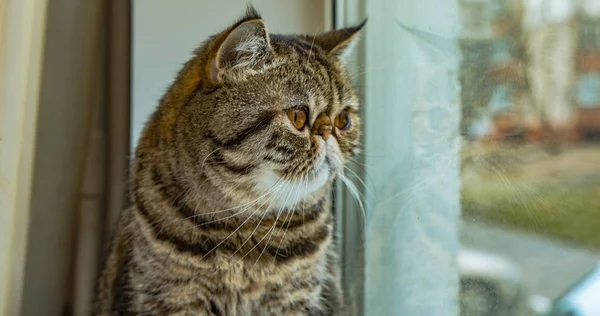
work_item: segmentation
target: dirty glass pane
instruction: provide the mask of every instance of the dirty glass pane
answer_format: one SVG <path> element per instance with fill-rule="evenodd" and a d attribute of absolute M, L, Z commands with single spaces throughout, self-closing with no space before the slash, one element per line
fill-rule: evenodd
<path fill-rule="evenodd" d="M 542 314 L 554 308 L 554 301 L 563 297 L 597 265 L 600 252 L 600 1 L 538 0 L 459 0 L 461 31 L 459 42 L 462 58 L 459 68 L 461 91 L 462 122 L 460 127 L 463 140 L 461 152 L 462 204 L 461 257 L 461 305 L 463 315 L 525 315 L 532 312 Z M 555 315 L 595 315 L 600 309 L 596 304 L 595 309 L 570 306 Z M 600 302 L 600 292 L 595 292 L 596 302 Z"/>
<path fill-rule="evenodd" d="M 459 28 L 457 3 L 453 1 L 422 0 L 413 2 L 403 1 L 365 1 L 369 20 L 364 34 L 365 56 L 364 138 L 365 202 L 365 278 L 364 283 L 365 315 L 458 315 L 457 295 L 459 284 L 457 261 L 459 246 L 457 234 L 460 205 L 459 151 L 460 89 L 458 80 L 459 50 L 457 39 Z M 347 208 L 343 216 L 352 216 Z"/>

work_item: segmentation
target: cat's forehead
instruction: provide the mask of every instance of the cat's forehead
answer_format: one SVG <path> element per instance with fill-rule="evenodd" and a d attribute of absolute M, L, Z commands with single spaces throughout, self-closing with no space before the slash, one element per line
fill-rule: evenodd
<path fill-rule="evenodd" d="M 279 62 L 296 63 L 301 68 L 324 68 L 333 71 L 339 71 L 335 65 L 334 59 L 330 58 L 321 48 L 312 41 L 299 36 L 289 35 L 279 35 L 276 34 L 272 35 L 271 44 Z"/>
<path fill-rule="evenodd" d="M 306 97 L 311 98 L 309 105 L 320 109 L 324 107 L 335 110 L 340 107 L 356 107 L 358 103 L 348 75 L 338 63 L 321 49 L 308 40 L 292 36 L 273 35 L 272 42 L 273 48 L 277 56 L 279 66 L 274 68 L 272 74 L 280 84 L 284 84 L 286 91 L 293 94 L 288 97 L 299 99 Z"/>

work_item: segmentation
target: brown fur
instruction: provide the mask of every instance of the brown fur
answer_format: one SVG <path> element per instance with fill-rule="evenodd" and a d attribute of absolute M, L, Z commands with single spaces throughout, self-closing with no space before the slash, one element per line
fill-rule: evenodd
<path fill-rule="evenodd" d="M 357 149 L 360 127 L 356 109 L 358 105 L 341 57 L 360 27 L 335 31 L 317 36 L 285 36 L 268 34 L 261 17 L 251 7 L 245 17 L 223 32 L 209 39 L 184 66 L 146 125 L 138 144 L 133 169 L 131 195 L 132 207 L 122 213 L 104 272 L 100 280 L 95 315 L 336 315 L 344 312 L 339 281 L 337 256 L 332 241 L 331 182 Z M 326 141 L 312 128 L 320 113 L 330 117 L 321 124 L 331 124 L 334 117 L 344 109 L 350 110 L 352 126 L 344 132 L 334 128 Z M 307 107 L 309 115 L 308 124 L 301 130 L 297 130 L 286 115 L 286 110 L 296 106 Z"/>

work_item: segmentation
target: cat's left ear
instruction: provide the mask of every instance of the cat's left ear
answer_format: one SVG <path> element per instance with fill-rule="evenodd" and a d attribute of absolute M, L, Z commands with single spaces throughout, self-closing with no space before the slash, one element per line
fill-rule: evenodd
<path fill-rule="evenodd" d="M 367 20 L 365 19 L 362 23 L 356 26 L 331 31 L 314 36 L 314 43 L 320 46 L 329 55 L 335 57 L 344 62 L 345 62 L 347 57 L 352 51 L 359 39 L 360 30 L 365 26 Z"/>
<path fill-rule="evenodd" d="M 264 65 L 272 53 L 269 36 L 265 23 L 261 18 L 253 18 L 241 22 L 228 33 L 210 62 L 210 74 L 212 82 L 219 82 L 222 78 L 223 73 L 233 69 L 248 70 L 257 70 Z"/>

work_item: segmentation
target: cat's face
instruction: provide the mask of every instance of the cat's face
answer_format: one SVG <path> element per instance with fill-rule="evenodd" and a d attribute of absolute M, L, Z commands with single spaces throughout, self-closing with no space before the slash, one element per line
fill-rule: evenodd
<path fill-rule="evenodd" d="M 201 140 L 199 148 L 187 146 L 188 156 L 195 157 L 208 178 L 219 185 L 226 194 L 245 197 L 241 200 L 251 201 L 264 196 L 271 205 L 292 204 L 310 195 L 324 194 L 324 190 L 343 169 L 345 164 L 357 152 L 360 133 L 360 120 L 358 116 L 358 100 L 343 66 L 342 58 L 359 27 L 313 37 L 269 35 L 261 19 L 250 19 L 236 27 L 226 36 L 211 59 L 208 75 L 216 85 L 207 90 L 200 89 L 189 101 L 180 117 L 186 121 L 184 135 Z"/>

